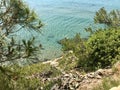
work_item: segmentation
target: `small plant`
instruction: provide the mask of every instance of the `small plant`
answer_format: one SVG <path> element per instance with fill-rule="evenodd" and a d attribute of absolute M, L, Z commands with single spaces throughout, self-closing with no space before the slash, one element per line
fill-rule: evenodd
<path fill-rule="evenodd" d="M 75 53 L 69 53 L 71 52 L 64 54 L 62 59 L 58 60 L 59 64 L 58 66 L 63 70 L 65 71 L 69 71 L 76 68 L 78 63 L 78 58 L 73 54 Z"/>

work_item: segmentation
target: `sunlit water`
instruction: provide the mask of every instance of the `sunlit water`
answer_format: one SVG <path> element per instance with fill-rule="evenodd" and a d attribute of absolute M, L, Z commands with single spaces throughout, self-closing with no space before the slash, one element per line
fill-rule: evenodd
<path fill-rule="evenodd" d="M 32 35 L 33 35 L 37 38 L 36 41 L 37 43 L 41 43 L 43 46 L 44 50 L 41 50 L 41 54 L 38 56 L 42 59 L 52 59 L 58 57 L 62 54 L 61 50 L 61 46 L 57 43 L 57 41 L 66 37 L 73 37 L 75 34 L 80 32 L 83 38 L 84 37 L 85 37 L 89 34 L 84 31 L 85 26 L 86 27 L 88 27 L 88 26 L 93 24 L 93 18 L 95 14 L 96 11 L 102 7 L 104 7 L 109 11 L 113 9 L 120 9 L 120 4 L 119 6 L 120 0 L 25 0 L 25 2 L 29 5 L 31 9 L 35 10 L 44 24 L 45 24 L 43 28 L 42 29 L 41 34 L 34 33 L 30 34 L 26 33 L 24 37 L 29 37 Z M 23 32 L 22 32 L 18 34 L 22 36 L 20 37 L 23 37 Z"/>

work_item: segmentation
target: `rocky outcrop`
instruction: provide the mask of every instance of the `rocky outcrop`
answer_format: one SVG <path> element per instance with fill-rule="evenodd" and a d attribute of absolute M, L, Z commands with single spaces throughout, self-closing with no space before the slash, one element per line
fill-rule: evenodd
<path fill-rule="evenodd" d="M 96 85 L 101 83 L 103 77 L 112 75 L 113 73 L 111 69 L 99 69 L 98 71 L 89 73 L 84 75 L 83 75 L 76 71 L 71 71 L 71 72 L 67 74 L 67 73 L 63 75 L 60 77 L 59 77 L 61 81 L 61 84 L 57 85 L 59 84 L 55 84 L 51 89 L 52 90 L 92 90 L 95 85 L 96 87 Z"/>
<path fill-rule="evenodd" d="M 106 77 L 110 77 L 116 75 L 113 73 L 115 73 L 113 69 L 109 68 L 105 69 L 100 69 L 94 72 L 92 72 L 84 74 L 84 75 L 79 72 L 75 70 L 72 70 L 68 72 L 65 71 L 61 68 L 59 66 L 58 60 L 62 58 L 62 57 L 58 59 L 56 59 L 52 61 L 43 62 L 43 64 L 47 64 L 48 63 L 53 67 L 62 72 L 63 73 L 59 76 L 55 77 L 50 77 L 50 75 L 54 72 L 50 71 L 39 73 L 34 74 L 31 76 L 27 77 L 27 79 L 31 79 L 38 78 L 44 83 L 46 83 L 48 81 L 60 81 L 59 83 L 55 83 L 52 87 L 51 90 L 91 90 L 99 84 L 101 84 L 103 78 Z M 119 71 L 120 71 L 120 63 L 116 63 L 114 67 Z M 115 88 L 111 89 L 109 90 L 115 90 L 113 89 Z M 114 89 L 116 90 L 120 90 L 120 89 Z M 40 89 L 43 90 L 45 89 Z"/>

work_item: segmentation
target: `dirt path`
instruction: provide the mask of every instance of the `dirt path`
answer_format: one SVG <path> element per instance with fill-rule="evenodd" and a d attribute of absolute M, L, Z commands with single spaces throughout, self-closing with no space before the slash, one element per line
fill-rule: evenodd
<path fill-rule="evenodd" d="M 64 57 L 59 57 L 61 58 L 56 58 L 55 60 L 51 60 L 49 61 L 43 62 L 43 64 L 47 64 L 48 63 L 52 66 L 56 68 L 57 70 L 61 71 L 62 74 L 66 74 L 65 71 L 58 66 L 59 65 L 58 60 L 62 59 Z"/>

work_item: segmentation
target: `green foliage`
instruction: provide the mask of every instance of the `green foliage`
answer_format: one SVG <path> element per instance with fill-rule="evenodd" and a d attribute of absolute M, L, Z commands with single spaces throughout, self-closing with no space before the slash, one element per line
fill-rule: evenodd
<path fill-rule="evenodd" d="M 8 35 L 10 34 L 8 33 L 14 32 L 15 27 L 16 25 L 21 27 L 20 28 L 25 28 L 34 29 L 34 30 L 38 29 L 42 26 L 41 22 L 38 18 L 35 12 L 29 9 L 29 7 L 20 0 L 1 0 L 0 2 L 1 6 L 0 4 L 0 11 L 2 12 L 0 12 L 1 30 L 3 30 L 4 31 L 5 29 L 5 33 L 3 34 Z M 17 29 L 18 31 L 19 29 L 19 28 Z"/>
<path fill-rule="evenodd" d="M 117 57 L 120 55 L 120 30 L 118 29 L 111 28 L 111 29 L 104 30 L 100 29 L 91 35 L 88 40 L 85 40 L 87 41 L 81 39 L 80 36 L 76 35 L 74 38 L 70 39 L 63 39 L 61 42 L 61 43 L 63 46 L 63 50 L 70 51 L 68 50 L 72 50 L 76 57 L 79 58 L 78 63 L 78 65 L 77 66 L 83 70 L 87 71 L 99 69 L 97 68 L 104 68 L 108 66 L 110 66 L 115 63 L 115 62 L 119 60 Z M 66 62 L 65 60 L 63 63 Z"/>
<path fill-rule="evenodd" d="M 74 54 L 75 53 L 67 53 L 65 54 L 64 54 L 62 59 L 58 60 L 59 64 L 58 66 L 64 71 L 69 71 L 76 68 L 77 67 L 78 59 Z"/>
<path fill-rule="evenodd" d="M 63 51 L 70 51 L 70 50 L 74 52 L 76 56 L 77 55 L 79 54 L 79 55 L 84 52 L 86 48 L 85 45 L 85 39 L 83 39 L 79 36 L 81 35 L 77 33 L 73 38 L 69 39 L 65 38 L 65 39 L 60 40 L 60 42 L 59 42 L 62 46 Z"/>
<path fill-rule="evenodd" d="M 4 68 L 2 69 L 6 71 L 4 72 L 6 73 L 0 72 L 0 89 L 3 90 L 19 90 L 17 89 L 22 90 L 37 90 L 41 88 L 42 86 L 43 90 L 50 90 L 50 89 L 55 83 L 59 83 L 61 81 L 51 80 L 53 81 L 46 80 L 48 81 L 43 82 L 43 79 L 44 77 L 51 78 L 59 76 L 61 73 L 60 71 L 53 67 L 49 64 L 45 64 L 39 63 L 37 64 L 35 64 L 27 66 L 21 67 L 16 65 L 2 68 Z M 53 72 L 47 76 L 43 76 L 45 75 L 43 74 L 49 72 Z M 41 75 L 40 77 L 37 75 Z M 36 77 L 37 76 L 39 77 Z"/>
<path fill-rule="evenodd" d="M 38 51 L 38 47 L 34 46 L 35 37 L 34 39 L 34 36 L 31 40 L 25 41 L 27 40 L 22 40 L 25 51 L 24 51 L 27 57 L 31 56 L 33 54 L 37 51 Z"/>
<path fill-rule="evenodd" d="M 114 10 L 108 13 L 104 8 L 101 8 L 97 13 L 96 11 L 96 16 L 94 18 L 94 22 L 97 23 L 101 24 L 105 24 L 110 27 L 116 27 L 120 26 L 120 11 L 116 10 Z"/>
<path fill-rule="evenodd" d="M 34 11 L 30 10 L 28 6 L 23 2 L 20 0 L 1 0 L 0 3 L 0 34 L 0 63 L 8 61 L 16 60 L 20 58 L 27 58 L 34 55 L 36 50 L 39 50 L 39 47 L 34 45 L 35 38 L 34 37 L 30 40 L 23 40 L 23 41 L 20 39 L 16 41 L 11 35 L 22 29 L 27 30 L 31 30 L 40 31 L 40 29 L 43 25 Z"/>
<path fill-rule="evenodd" d="M 72 55 L 68 54 L 64 57 L 66 58 L 60 61 L 61 67 L 63 62 L 63 68 L 65 66 L 65 68 L 67 68 L 74 67 L 72 68 L 76 67 L 79 67 L 83 72 L 83 70 L 87 70 L 90 68 L 86 66 L 89 64 L 87 63 L 88 61 L 87 62 L 89 55 L 89 48 L 87 48 L 86 43 L 87 40 L 86 39 L 82 39 L 80 36 L 80 34 L 76 34 L 76 36 L 70 39 L 64 39 L 60 41 L 60 45 L 61 44 L 64 51 L 71 51 L 74 53 Z M 75 58 L 68 58 L 74 55 L 74 57 L 76 57 L 80 60 L 71 61 Z M 65 63 L 66 65 L 64 65 Z"/>
<path fill-rule="evenodd" d="M 17 74 L 18 73 L 14 73 L 11 69 L 10 71 L 10 66 L 9 68 L 7 67 L 0 67 L 0 89 L 3 90 L 16 90 L 14 89 L 14 85 L 15 83 L 14 78 Z"/>
<path fill-rule="evenodd" d="M 14 86 L 10 85 L 11 84 L 9 78 L 6 76 L 1 72 L 0 73 L 0 89 L 3 90 L 12 90 L 13 88 L 12 87 Z"/>
<path fill-rule="evenodd" d="M 44 90 L 50 90 L 47 88 L 51 88 L 56 81 L 49 81 L 43 82 L 42 79 L 43 77 L 47 77 L 45 76 L 42 77 L 42 75 L 39 79 L 34 77 L 33 79 L 28 79 L 24 78 L 27 77 L 39 74 L 40 75 L 41 75 L 48 72 L 52 72 L 53 73 L 49 74 L 48 78 L 52 78 L 60 75 L 61 73 L 60 71 L 53 67 L 49 64 L 45 64 L 39 63 L 38 64 L 34 64 L 29 66 L 21 67 L 17 67 L 17 70 L 15 66 L 11 69 L 15 71 L 16 71 L 21 78 L 20 77 L 17 81 L 18 86 L 22 85 L 21 86 L 22 89 L 20 90 L 36 90 L 38 88 L 43 87 Z M 18 87 L 17 87 L 15 88 L 20 88 Z"/>
<path fill-rule="evenodd" d="M 28 40 L 22 40 L 20 39 L 16 41 L 14 37 L 10 36 L 22 29 L 25 30 L 30 30 L 40 31 L 40 29 L 43 25 L 34 11 L 30 10 L 28 6 L 21 0 L 0 0 L 0 89 L 3 90 L 34 90 L 40 85 L 36 79 L 34 80 L 27 80 L 25 74 L 21 75 L 21 69 L 18 69 L 18 67 L 14 68 L 12 67 L 8 67 L 8 69 L 4 68 L 2 65 L 4 62 L 9 61 L 17 60 L 21 58 L 21 59 L 28 58 L 31 56 L 36 56 L 35 53 L 35 51 L 39 50 L 39 47 L 35 46 L 34 44 L 35 38 L 33 37 L 32 39 Z M 12 69 L 14 70 L 9 70 Z M 26 70 L 25 72 L 27 72 Z"/>
<path fill-rule="evenodd" d="M 40 63 L 36 64 L 35 64 L 22 67 L 16 67 L 18 68 L 17 70 L 15 66 L 13 69 L 17 72 L 19 72 L 19 75 L 31 75 L 37 73 L 47 72 L 51 71 L 52 73 L 50 77 L 53 77 L 58 75 L 61 74 L 60 71 L 53 67 L 49 64 L 45 64 Z"/>
<path fill-rule="evenodd" d="M 51 90 L 51 89 L 55 84 L 59 84 L 57 85 L 61 84 L 61 80 L 56 80 L 58 81 L 51 81 L 47 83 L 49 84 L 46 84 L 46 87 L 45 85 L 43 90 Z"/>
<path fill-rule="evenodd" d="M 107 66 L 112 65 L 112 63 L 115 63 L 114 58 L 117 58 L 115 57 L 120 55 L 120 30 L 112 29 L 109 30 L 104 30 L 98 31 L 89 38 L 87 42 L 87 47 L 88 47 L 92 50 L 90 50 L 88 63 L 90 66 L 94 66 L 96 68 L 105 68 Z"/>

